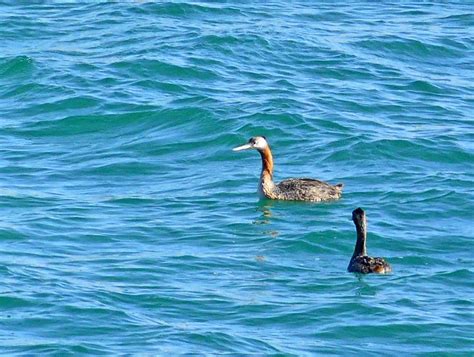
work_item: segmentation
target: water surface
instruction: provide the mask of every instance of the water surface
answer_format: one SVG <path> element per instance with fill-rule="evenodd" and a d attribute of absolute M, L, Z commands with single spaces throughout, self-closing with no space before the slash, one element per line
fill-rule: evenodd
<path fill-rule="evenodd" d="M 189 353 L 250 355 L 376 355 L 427 354 L 472 355 L 474 348 L 473 284 L 474 112 L 474 18 L 472 1 L 356 3 L 333 2 L 325 4 L 277 1 L 269 3 L 211 2 L 85 2 L 81 4 L 16 1 L 0 2 L 0 308 L 0 350 L 6 354 L 146 354 L 171 355 Z M 259 201 L 256 192 L 260 163 L 255 152 L 234 153 L 230 150 L 254 135 L 266 135 L 274 151 L 277 180 L 299 175 L 346 184 L 342 201 L 325 204 Z M 387 258 L 395 269 L 393 275 L 359 277 L 345 272 L 356 239 L 350 212 L 359 205 L 367 211 L 369 224 L 369 253 Z"/>

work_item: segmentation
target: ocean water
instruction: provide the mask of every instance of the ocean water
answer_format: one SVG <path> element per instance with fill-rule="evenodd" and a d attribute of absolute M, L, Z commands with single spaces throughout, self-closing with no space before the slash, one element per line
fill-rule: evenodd
<path fill-rule="evenodd" d="M 0 352 L 4 355 L 53 355 L 90 354 L 311 356 L 316 355 L 474 355 L 474 125 L 474 1 L 414 2 L 318 2 L 277 0 L 268 2 L 211 1 L 207 2 L 96 2 L 0 1 Z M 291 177 L 312 177 L 345 184 L 343 199 L 324 204 L 260 201 L 256 193 L 261 160 L 256 152 L 235 153 L 230 150 L 255 135 L 266 135 L 274 151 L 276 181 Z M 395 271 L 389 276 L 358 276 L 345 272 L 356 239 L 350 211 L 359 206 L 367 211 L 369 227 L 368 248 L 371 255 L 386 257 Z"/>

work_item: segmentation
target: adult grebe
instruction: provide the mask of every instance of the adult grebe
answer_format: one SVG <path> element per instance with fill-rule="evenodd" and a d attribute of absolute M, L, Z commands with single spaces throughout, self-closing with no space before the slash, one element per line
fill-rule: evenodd
<path fill-rule="evenodd" d="M 257 136 L 249 139 L 248 143 L 233 149 L 233 151 L 238 151 L 250 149 L 255 149 L 260 153 L 262 160 L 262 169 L 260 178 L 259 189 L 260 195 L 270 199 L 283 200 L 311 201 L 318 202 L 339 199 L 342 193 L 343 184 L 331 185 L 325 182 L 313 179 L 305 178 L 293 178 L 285 180 L 276 185 L 273 181 L 273 159 L 271 151 L 265 136 Z"/>
<path fill-rule="evenodd" d="M 383 258 L 367 256 L 366 246 L 367 228 L 367 223 L 364 209 L 358 208 L 352 212 L 352 219 L 356 227 L 357 233 L 357 239 L 353 255 L 347 269 L 350 272 L 361 273 L 365 274 L 370 273 L 375 273 L 382 274 L 389 273 L 392 271 L 391 267 Z"/>

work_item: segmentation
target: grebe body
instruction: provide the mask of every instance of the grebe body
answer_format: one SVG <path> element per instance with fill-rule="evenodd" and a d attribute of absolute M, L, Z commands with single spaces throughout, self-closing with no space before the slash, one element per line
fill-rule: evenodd
<path fill-rule="evenodd" d="M 361 208 L 357 208 L 352 213 L 352 219 L 356 227 L 357 235 L 357 239 L 353 254 L 347 269 L 350 272 L 366 274 L 371 273 L 383 274 L 390 273 L 392 270 L 391 266 L 382 258 L 376 257 L 371 257 L 367 255 L 366 243 L 367 235 L 367 223 L 365 213 Z"/>
<path fill-rule="evenodd" d="M 273 156 L 266 138 L 262 136 L 251 137 L 248 142 L 241 146 L 234 148 L 233 151 L 238 151 L 251 149 L 255 149 L 260 153 L 262 161 L 262 169 L 259 184 L 259 194 L 264 197 L 269 199 L 282 200 L 308 201 L 317 202 L 335 200 L 341 198 L 342 192 L 343 184 L 331 185 L 325 182 L 319 180 L 307 178 L 291 178 L 283 181 L 277 184 L 273 183 Z"/>

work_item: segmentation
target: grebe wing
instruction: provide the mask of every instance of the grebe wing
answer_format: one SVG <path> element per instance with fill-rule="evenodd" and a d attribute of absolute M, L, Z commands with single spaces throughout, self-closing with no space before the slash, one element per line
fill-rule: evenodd
<path fill-rule="evenodd" d="M 291 178 L 283 181 L 276 185 L 279 197 L 279 199 L 290 200 L 308 201 L 319 202 L 338 199 L 341 197 L 343 184 L 333 186 L 325 182 L 318 180 L 306 178 Z"/>
<path fill-rule="evenodd" d="M 392 271 L 391 267 L 383 258 L 377 257 L 361 256 L 357 256 L 352 260 L 350 264 L 349 271 L 355 272 L 366 273 L 373 273 L 384 274 L 389 273 Z"/>
<path fill-rule="evenodd" d="M 278 186 L 281 190 L 285 190 L 286 191 L 296 189 L 318 189 L 322 190 L 329 189 L 342 189 L 343 184 L 331 185 L 323 181 L 315 179 L 307 178 L 290 178 L 279 183 Z"/>

